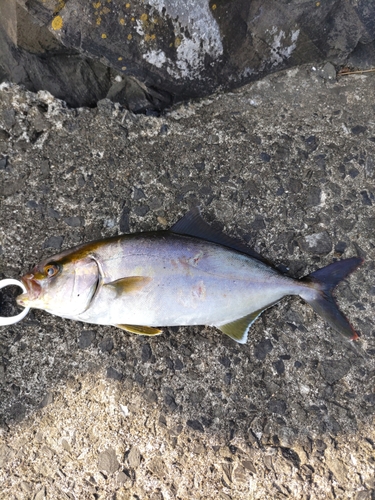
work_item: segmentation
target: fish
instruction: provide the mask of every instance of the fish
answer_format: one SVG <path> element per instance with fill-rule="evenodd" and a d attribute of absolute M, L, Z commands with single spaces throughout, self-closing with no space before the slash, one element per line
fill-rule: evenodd
<path fill-rule="evenodd" d="M 124 234 L 82 244 L 45 259 L 20 279 L 27 290 L 16 298 L 18 305 L 43 310 L 63 318 L 101 325 L 112 325 L 132 333 L 151 336 L 162 333 L 164 327 L 200 325 L 213 326 L 239 343 L 246 343 L 250 327 L 263 312 L 287 296 L 299 296 L 312 307 L 314 311 L 334 329 L 350 340 L 357 340 L 359 336 L 337 305 L 332 292 L 339 283 L 362 264 L 362 257 L 354 257 L 334 262 L 300 279 L 293 278 L 275 268 L 271 263 L 246 245 L 217 230 L 202 219 L 199 208 L 194 208 L 168 230 Z"/>

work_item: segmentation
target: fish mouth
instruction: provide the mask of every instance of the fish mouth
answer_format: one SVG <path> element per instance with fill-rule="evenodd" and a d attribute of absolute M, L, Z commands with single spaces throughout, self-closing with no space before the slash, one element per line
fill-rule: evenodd
<path fill-rule="evenodd" d="M 29 303 L 38 299 L 41 293 L 42 289 L 41 285 L 34 279 L 34 274 L 28 273 L 21 278 L 22 283 L 25 285 L 27 292 L 17 296 L 16 301 L 18 305 L 24 306 L 28 306 Z"/>

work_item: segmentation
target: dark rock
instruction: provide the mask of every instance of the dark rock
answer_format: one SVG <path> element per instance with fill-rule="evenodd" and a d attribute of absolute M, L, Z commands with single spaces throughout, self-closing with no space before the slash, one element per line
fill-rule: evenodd
<path fill-rule="evenodd" d="M 357 125 L 352 128 L 351 129 L 352 134 L 356 135 L 361 134 L 365 132 L 366 132 L 367 128 L 366 126 L 358 125 Z"/>
<path fill-rule="evenodd" d="M 99 347 L 100 348 L 102 352 L 106 352 L 110 353 L 113 350 L 114 346 L 113 339 L 109 337 L 106 337 L 100 342 Z"/>
<path fill-rule="evenodd" d="M 292 462 L 295 467 L 299 468 L 301 463 L 301 461 L 299 455 L 293 450 L 289 448 L 287 448 L 281 447 L 281 452 L 283 457 L 288 460 Z"/>
<path fill-rule="evenodd" d="M 182 370 L 184 366 L 183 362 L 178 358 L 176 358 L 174 362 L 174 369 L 177 370 Z"/>
<path fill-rule="evenodd" d="M 150 345 L 147 343 L 142 346 L 142 351 L 141 358 L 143 363 L 147 362 L 151 359 L 152 353 L 152 351 Z"/>
<path fill-rule="evenodd" d="M 354 167 L 352 167 L 349 171 L 349 176 L 354 179 L 355 178 L 360 174 L 359 170 Z"/>
<path fill-rule="evenodd" d="M 100 453 L 98 459 L 98 468 L 99 470 L 103 470 L 110 474 L 114 473 L 115 472 L 119 469 L 120 465 L 117 459 L 115 450 L 112 448 L 108 448 L 108 449 Z"/>
<path fill-rule="evenodd" d="M 264 217 L 258 216 L 257 215 L 251 226 L 254 230 L 261 230 L 266 228 L 266 225 L 263 218 Z"/>
<path fill-rule="evenodd" d="M 328 360 L 321 362 L 319 369 L 322 376 L 328 384 L 332 384 L 336 382 L 345 376 L 349 372 L 351 365 L 349 361 L 345 359 L 339 360 Z"/>
<path fill-rule="evenodd" d="M 279 359 L 273 363 L 273 365 L 276 371 L 279 375 L 282 375 L 285 371 L 285 367 L 284 363 L 282 359 Z"/>
<path fill-rule="evenodd" d="M 364 396 L 364 401 L 372 406 L 375 405 L 375 393 L 371 393 Z"/>
<path fill-rule="evenodd" d="M 185 423 L 187 423 L 187 426 L 194 430 L 201 432 L 204 432 L 204 428 L 200 421 L 198 420 L 189 420 Z"/>
<path fill-rule="evenodd" d="M 37 209 L 39 207 L 38 203 L 34 200 L 29 200 L 26 205 L 28 207 L 33 209 Z"/>
<path fill-rule="evenodd" d="M 318 187 L 314 186 L 310 186 L 306 197 L 305 204 L 306 207 L 310 207 L 319 206 L 321 202 L 321 189 Z"/>
<path fill-rule="evenodd" d="M 265 162 L 270 162 L 271 158 L 271 157 L 268 153 L 262 152 L 260 155 L 260 159 Z"/>
<path fill-rule="evenodd" d="M 192 4 L 187 12 L 183 1 L 143 3 L 139 0 L 134 1 L 130 10 L 119 0 L 112 0 L 103 14 L 94 3 L 76 0 L 56 6 L 40 0 L 25 3 L 16 9 L 16 0 L 9 0 L 10 6 L 2 12 L 0 69 L 2 78 L 24 84 L 33 91 L 43 88 L 66 100 L 70 106 L 90 106 L 107 97 L 135 111 L 160 110 L 177 100 L 209 94 L 219 87 L 226 89 L 233 88 L 271 72 L 302 63 L 329 60 L 320 73 L 328 81 L 335 81 L 335 65 L 345 64 L 351 52 L 358 65 L 363 57 L 366 64 L 374 63 L 375 49 L 373 45 L 375 9 L 372 3 L 343 1 L 335 7 L 303 2 L 282 3 L 271 0 L 251 2 L 239 0 L 234 4 L 227 0 L 213 4 Z"/>
<path fill-rule="evenodd" d="M 332 242 L 330 237 L 326 231 L 322 231 L 324 232 L 316 233 L 312 234 L 299 239 L 298 242 L 302 250 L 309 253 L 321 255 L 325 255 L 329 253 L 332 249 Z"/>
<path fill-rule="evenodd" d="M 143 375 L 141 373 L 137 372 L 134 376 L 134 379 L 137 384 L 141 386 L 144 386 L 145 383 Z"/>
<path fill-rule="evenodd" d="M 219 362 L 224 366 L 228 368 L 229 367 L 231 366 L 231 361 L 227 356 L 223 356 L 219 358 Z"/>
<path fill-rule="evenodd" d="M 129 233 L 130 229 L 129 220 L 129 213 L 130 211 L 128 207 L 124 207 L 120 218 L 119 224 L 119 228 L 121 233 Z"/>
<path fill-rule="evenodd" d="M 68 217 L 63 219 L 66 224 L 72 227 L 80 227 L 84 226 L 84 220 L 82 217 L 72 216 L 73 217 Z"/>
<path fill-rule="evenodd" d="M 268 408 L 271 413 L 275 413 L 280 415 L 284 415 L 286 411 L 287 407 L 286 403 L 284 400 L 276 399 L 271 399 L 268 403 Z"/>
<path fill-rule="evenodd" d="M 25 417 L 26 413 L 26 407 L 20 402 L 16 402 L 10 407 L 9 412 L 10 418 L 16 422 L 20 422 Z"/>
<path fill-rule="evenodd" d="M 5 170 L 7 165 L 7 157 L 4 157 L 0 159 L 0 170 Z"/>
<path fill-rule="evenodd" d="M 80 348 L 84 349 L 89 347 L 95 339 L 96 335 L 95 331 L 91 330 L 83 330 L 79 338 L 78 343 Z"/>
<path fill-rule="evenodd" d="M 2 118 L 4 122 L 5 127 L 8 129 L 12 128 L 15 125 L 16 121 L 16 117 L 15 110 L 13 109 L 5 109 L 2 114 Z"/>
<path fill-rule="evenodd" d="M 339 254 L 343 254 L 345 251 L 347 247 L 347 243 L 343 241 L 339 241 L 335 246 L 335 252 Z"/>
<path fill-rule="evenodd" d="M 203 162 L 198 162 L 200 163 L 196 163 L 194 166 L 198 172 L 203 172 L 205 168 L 205 163 Z"/>
<path fill-rule="evenodd" d="M 327 446 L 323 440 L 319 439 L 318 438 L 315 442 L 315 446 L 316 450 L 322 453 L 327 449 Z"/>
<path fill-rule="evenodd" d="M 107 370 L 106 374 L 107 378 L 115 380 L 120 381 L 124 378 L 123 374 L 117 371 L 117 370 L 112 367 L 108 367 Z"/>
<path fill-rule="evenodd" d="M 134 200 L 139 200 L 145 198 L 146 198 L 146 196 L 144 192 L 141 188 L 134 188 L 133 192 L 133 196 Z"/>
<path fill-rule="evenodd" d="M 168 131 L 168 126 L 165 124 L 163 124 L 160 128 L 160 135 L 166 135 Z"/>
<path fill-rule="evenodd" d="M 141 205 L 143 206 L 138 206 L 134 207 L 134 213 L 139 216 L 142 217 L 144 217 L 150 210 L 149 206 L 147 205 Z"/>
<path fill-rule="evenodd" d="M 268 354 L 272 351 L 273 347 L 272 343 L 271 343 L 270 339 L 264 339 L 254 346 L 254 356 L 259 360 L 264 360 Z"/>
<path fill-rule="evenodd" d="M 59 212 L 50 207 L 48 207 L 46 212 L 47 216 L 51 217 L 52 218 L 59 219 L 61 216 Z"/>
<path fill-rule="evenodd" d="M 372 206 L 372 202 L 367 192 L 368 191 L 361 191 L 362 200 L 362 204 L 368 206 Z"/>
<path fill-rule="evenodd" d="M 309 152 L 315 151 L 317 149 L 318 145 L 318 140 L 316 136 L 309 136 L 306 140 L 305 138 L 305 143 Z M 327 66 L 328 62 L 326 65 Z"/>
<path fill-rule="evenodd" d="M 169 394 L 166 394 L 164 398 L 164 402 L 166 406 L 168 406 L 169 409 L 173 411 L 177 409 L 178 405 L 177 405 L 175 400 L 173 396 Z"/>
<path fill-rule="evenodd" d="M 52 248 L 58 250 L 60 250 L 64 240 L 64 237 L 62 236 L 51 236 L 44 242 L 43 247 L 44 248 Z"/>
<path fill-rule="evenodd" d="M 290 178 L 288 182 L 288 190 L 295 194 L 301 192 L 303 185 L 301 181 L 301 180 L 294 178 Z"/>

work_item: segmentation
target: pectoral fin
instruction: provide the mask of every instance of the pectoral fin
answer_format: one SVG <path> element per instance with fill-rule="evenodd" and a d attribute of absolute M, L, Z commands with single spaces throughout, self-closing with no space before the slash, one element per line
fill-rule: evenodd
<path fill-rule="evenodd" d="M 151 281 L 151 277 L 139 276 L 130 276 L 113 281 L 104 285 L 106 287 L 110 287 L 114 289 L 118 295 L 135 292 L 140 290 Z"/>
<path fill-rule="evenodd" d="M 214 325 L 224 333 L 237 342 L 242 344 L 246 343 L 248 337 L 248 333 L 249 329 L 254 322 L 257 318 L 265 309 L 261 309 L 241 318 L 229 323 L 222 325 Z"/>
<path fill-rule="evenodd" d="M 117 324 L 113 326 L 115 326 L 126 331 L 140 335 L 154 336 L 163 333 L 163 330 L 156 328 L 152 327 L 133 325 Z"/>

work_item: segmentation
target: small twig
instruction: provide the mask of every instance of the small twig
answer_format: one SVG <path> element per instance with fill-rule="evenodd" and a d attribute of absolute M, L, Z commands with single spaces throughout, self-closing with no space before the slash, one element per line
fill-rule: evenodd
<path fill-rule="evenodd" d="M 338 72 L 337 76 L 343 76 L 357 74 L 367 73 L 371 72 L 375 72 L 375 68 L 371 68 L 373 69 L 363 70 L 351 71 L 347 71 L 343 70 Z"/>

